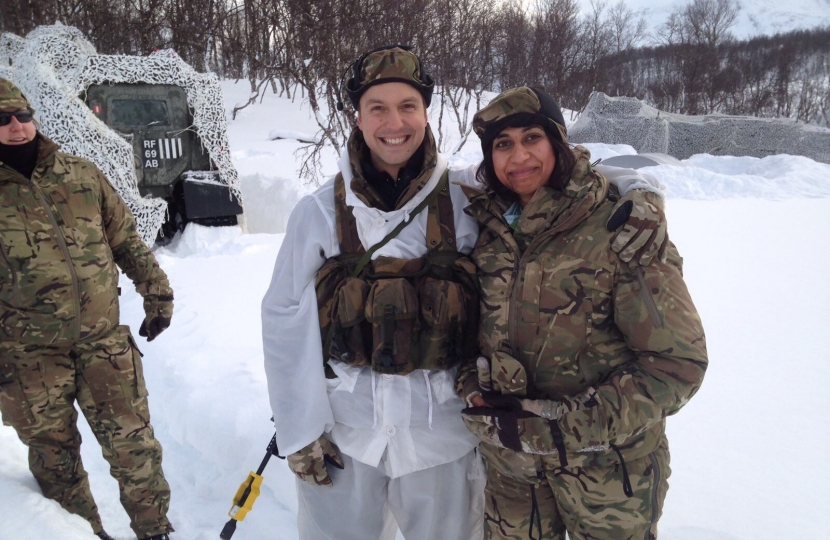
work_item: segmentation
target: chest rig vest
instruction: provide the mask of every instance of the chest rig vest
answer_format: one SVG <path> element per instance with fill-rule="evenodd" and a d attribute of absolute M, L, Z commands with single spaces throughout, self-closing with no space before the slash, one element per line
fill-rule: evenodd
<path fill-rule="evenodd" d="M 333 358 L 355 366 L 371 366 L 375 372 L 404 375 L 418 369 L 447 369 L 475 354 L 479 306 L 478 282 L 474 262 L 457 251 L 452 201 L 449 192 L 448 175 L 445 171 L 435 188 L 411 214 L 413 220 L 424 209 L 428 210 L 426 240 L 429 251 L 419 259 L 403 259 L 381 256 L 371 261 L 372 254 L 398 234 L 410 222 L 404 222 L 367 252 L 360 242 L 354 217 L 346 202 L 345 181 L 340 173 L 335 180 L 335 213 L 340 255 L 327 260 L 317 274 L 315 283 L 324 355 L 324 361 Z M 334 377 L 327 365 L 327 376 Z"/>

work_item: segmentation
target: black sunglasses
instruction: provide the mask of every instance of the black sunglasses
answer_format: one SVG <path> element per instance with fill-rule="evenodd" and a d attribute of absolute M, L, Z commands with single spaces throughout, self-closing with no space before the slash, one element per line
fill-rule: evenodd
<path fill-rule="evenodd" d="M 0 112 L 0 126 L 5 126 L 11 124 L 12 117 L 14 117 L 21 123 L 27 123 L 32 122 L 33 118 L 33 113 L 29 111 L 17 111 L 12 113 L 4 112 Z"/>

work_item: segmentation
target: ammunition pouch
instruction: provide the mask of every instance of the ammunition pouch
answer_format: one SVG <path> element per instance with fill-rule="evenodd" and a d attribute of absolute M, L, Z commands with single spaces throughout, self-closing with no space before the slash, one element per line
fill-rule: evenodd
<path fill-rule="evenodd" d="M 438 196 L 429 205 L 428 229 L 437 228 L 427 232 L 442 238 L 424 257 L 409 260 L 382 256 L 368 262 L 361 256 L 362 246 L 341 246 L 341 255 L 327 260 L 316 276 L 316 286 L 324 359 L 333 358 L 355 366 L 371 365 L 376 372 L 391 374 L 406 374 L 416 369 L 447 369 L 476 354 L 479 303 L 478 283 L 474 262 L 456 250 L 452 205 L 446 185 L 446 173 L 436 189 Z M 345 204 L 345 196 L 335 181 L 336 204 Z M 338 238 L 356 238 L 354 232 L 338 230 Z M 343 212 L 338 212 L 338 229 L 343 225 Z"/>

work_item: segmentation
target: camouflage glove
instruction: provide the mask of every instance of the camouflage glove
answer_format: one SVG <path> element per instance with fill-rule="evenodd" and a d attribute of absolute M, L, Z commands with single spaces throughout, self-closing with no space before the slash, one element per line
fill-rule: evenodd
<path fill-rule="evenodd" d="M 525 401 L 531 404 L 546 403 L 555 410 L 557 402 L 546 400 L 521 400 L 512 396 L 493 394 L 482 394 L 489 407 L 470 407 L 462 410 L 462 418 L 468 429 L 485 443 L 514 451 L 535 454 L 557 454 L 560 448 L 564 449 L 561 433 L 556 419 L 544 417 L 524 408 Z"/>
<path fill-rule="evenodd" d="M 148 343 L 152 341 L 162 332 L 170 326 L 173 310 L 173 295 L 148 295 L 144 297 L 144 310 L 146 315 L 139 329 L 139 335 L 147 338 Z"/>
<path fill-rule="evenodd" d="M 467 406 L 472 406 L 471 398 L 482 393 L 477 379 L 475 375 L 475 369 L 473 366 L 472 370 L 462 368 L 457 375 L 455 389 L 456 393 Z"/>
<path fill-rule="evenodd" d="M 660 261 L 665 261 L 668 242 L 667 228 L 662 197 L 656 193 L 640 189 L 633 189 L 621 198 L 614 208 L 606 226 L 609 232 L 618 231 L 612 239 L 611 248 L 623 262 L 629 263 L 633 261 L 642 266 L 648 266 L 656 255 Z"/>
<path fill-rule="evenodd" d="M 294 474 L 302 480 L 312 485 L 331 486 L 332 481 L 327 471 L 327 464 L 344 470 L 344 464 L 335 447 L 324 437 L 320 436 L 319 438 L 298 451 L 287 456 L 287 463 Z"/>
<path fill-rule="evenodd" d="M 472 399 L 476 396 L 482 395 L 482 392 L 492 392 L 490 362 L 486 357 L 480 356 L 474 364 L 465 365 L 459 372 L 456 383 L 456 392 L 462 400 L 466 402 L 469 407 L 473 406 Z"/>

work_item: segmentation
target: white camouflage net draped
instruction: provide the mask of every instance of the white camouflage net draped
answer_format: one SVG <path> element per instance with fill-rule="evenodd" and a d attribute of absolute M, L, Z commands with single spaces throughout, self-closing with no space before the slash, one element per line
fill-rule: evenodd
<path fill-rule="evenodd" d="M 78 29 L 58 24 L 51 26 L 40 26 L 24 38 L 8 33 L 0 33 L 0 76 L 12 80 L 23 92 L 36 110 L 36 116 L 42 132 L 61 146 L 63 151 L 88 159 L 97 165 L 114 186 L 136 218 L 139 235 L 151 246 L 165 218 L 167 204 L 162 198 L 142 198 L 138 191 L 132 146 L 97 118 L 80 98 L 90 85 L 105 83 L 142 83 L 178 85 L 185 90 L 193 118 L 193 126 L 218 170 L 220 179 L 238 199 L 242 200 L 237 173 L 231 162 L 227 134 L 227 127 L 221 92 L 216 76 L 212 73 L 200 74 L 190 67 L 173 50 L 162 50 L 145 57 L 114 55 L 97 55 L 94 48 Z"/>

